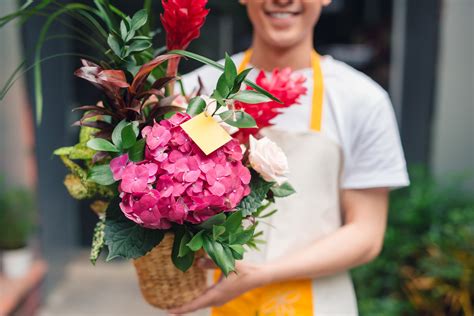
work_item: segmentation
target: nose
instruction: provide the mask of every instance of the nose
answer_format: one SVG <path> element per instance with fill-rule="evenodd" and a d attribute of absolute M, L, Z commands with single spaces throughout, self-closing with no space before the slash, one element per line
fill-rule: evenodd
<path fill-rule="evenodd" d="M 273 3 L 278 6 L 282 6 L 281 7 L 289 5 L 293 3 L 293 0 L 273 0 Z"/>

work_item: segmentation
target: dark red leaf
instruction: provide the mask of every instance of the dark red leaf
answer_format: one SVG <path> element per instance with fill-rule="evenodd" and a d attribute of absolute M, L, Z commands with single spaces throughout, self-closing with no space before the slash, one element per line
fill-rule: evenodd
<path fill-rule="evenodd" d="M 157 57 L 151 61 L 143 65 L 138 72 L 135 77 L 130 87 L 130 91 L 132 94 L 136 94 L 140 92 L 150 73 L 157 67 L 164 62 L 172 58 L 177 58 L 181 56 L 174 54 L 164 54 L 166 55 L 161 55 Z"/>
<path fill-rule="evenodd" d="M 96 111 L 101 113 L 104 115 L 109 115 L 114 116 L 114 113 L 107 109 L 106 108 L 92 105 L 88 105 L 84 106 L 78 107 L 72 110 L 72 111 L 76 111 L 80 110 L 85 111 Z"/>
<path fill-rule="evenodd" d="M 152 89 L 145 91 L 141 93 L 137 96 L 137 99 L 143 99 L 143 98 L 147 99 L 152 95 L 160 96 L 164 96 L 164 94 L 161 90 L 155 89 Z"/>
<path fill-rule="evenodd" d="M 152 86 L 152 89 L 158 89 L 158 90 L 163 88 L 164 87 L 169 83 L 177 79 L 176 77 L 164 77 L 156 80 Z"/>
<path fill-rule="evenodd" d="M 126 77 L 123 71 L 121 70 L 102 70 L 98 75 L 98 77 L 101 83 L 106 83 L 110 84 L 115 87 L 122 88 L 128 88 L 129 86 L 128 82 L 126 81 Z"/>

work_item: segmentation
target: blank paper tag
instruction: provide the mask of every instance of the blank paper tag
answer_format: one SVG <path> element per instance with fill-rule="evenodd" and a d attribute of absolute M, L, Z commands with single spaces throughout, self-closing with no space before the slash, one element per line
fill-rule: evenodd
<path fill-rule="evenodd" d="M 205 115 L 206 114 L 202 113 L 180 125 L 187 134 L 197 145 L 206 155 L 208 155 L 217 149 L 229 142 L 232 138 L 216 121 L 213 117 Z"/>

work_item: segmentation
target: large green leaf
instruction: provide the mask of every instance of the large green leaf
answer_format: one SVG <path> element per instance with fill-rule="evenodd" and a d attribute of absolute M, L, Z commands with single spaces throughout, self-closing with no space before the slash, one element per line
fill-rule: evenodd
<path fill-rule="evenodd" d="M 142 161 L 144 158 L 145 140 L 146 139 L 142 139 L 138 141 L 128 150 L 129 158 L 131 161 L 138 162 Z"/>
<path fill-rule="evenodd" d="M 245 103 L 252 104 L 256 104 L 271 101 L 271 99 L 265 95 L 262 94 L 258 92 L 251 90 L 246 90 L 238 92 L 231 98 Z"/>
<path fill-rule="evenodd" d="M 226 123 L 232 126 L 234 126 L 240 128 L 253 128 L 257 127 L 256 121 L 255 120 L 252 116 L 247 113 L 243 111 L 235 111 L 229 110 L 219 114 L 220 118 Z"/>
<path fill-rule="evenodd" d="M 124 119 L 117 124 L 112 133 L 112 140 L 116 147 L 121 148 L 122 146 L 122 136 L 121 134 L 124 127 L 127 126 L 128 122 Z"/>
<path fill-rule="evenodd" d="M 105 244 L 108 246 L 109 252 L 107 259 L 109 261 L 115 258 L 120 257 L 127 259 L 135 259 L 144 255 L 150 251 L 161 242 L 164 236 L 163 231 L 144 228 L 135 223 L 124 216 L 119 207 L 119 198 L 111 202 L 106 212 L 105 231 Z"/>
<path fill-rule="evenodd" d="M 206 106 L 206 104 L 205 100 L 198 96 L 191 99 L 187 108 L 186 112 L 193 117 L 201 113 L 205 110 Z"/>
<path fill-rule="evenodd" d="M 222 71 L 224 71 L 224 66 L 210 59 L 200 55 L 190 52 L 182 50 L 174 50 L 169 52 L 169 54 L 175 54 L 190 58 L 200 62 L 214 67 Z M 245 83 L 257 91 L 265 95 L 271 99 L 277 102 L 282 103 L 282 101 L 277 98 L 267 91 L 253 82 L 249 80 L 244 80 Z"/>
<path fill-rule="evenodd" d="M 184 272 L 188 270 L 192 265 L 194 261 L 194 252 L 190 251 L 191 250 L 185 246 L 191 239 L 189 234 L 183 226 L 175 228 L 175 235 L 173 245 L 172 253 L 171 257 L 174 264 L 178 269 Z M 179 255 L 181 251 L 182 256 Z M 189 251 L 185 251 L 186 248 Z"/>
<path fill-rule="evenodd" d="M 100 165 L 92 167 L 89 171 L 88 178 L 91 181 L 101 185 L 110 185 L 116 182 L 113 178 L 113 176 L 109 165 L 107 164 L 105 165 Z"/>
<path fill-rule="evenodd" d="M 143 9 L 134 14 L 131 21 L 131 28 L 136 31 L 140 29 L 142 27 L 147 23 L 148 15 L 148 14 L 147 10 Z"/>
<path fill-rule="evenodd" d="M 242 214 L 240 211 L 235 211 L 228 217 L 224 225 L 226 229 L 227 232 L 233 232 L 241 228 L 243 219 Z"/>
<path fill-rule="evenodd" d="M 286 182 L 279 186 L 274 185 L 271 189 L 275 197 L 279 197 L 281 198 L 289 196 L 295 193 L 296 192 L 289 182 Z"/>
<path fill-rule="evenodd" d="M 192 238 L 187 244 L 188 248 L 191 250 L 196 252 L 197 251 L 203 247 L 203 236 L 204 230 L 202 230 L 200 231 L 192 237 Z"/>
<path fill-rule="evenodd" d="M 136 136 L 133 125 L 129 124 L 123 128 L 121 132 L 122 145 L 123 149 L 128 149 L 133 147 L 137 141 Z"/>
<path fill-rule="evenodd" d="M 226 217 L 224 213 L 220 213 L 216 215 L 215 215 L 204 222 L 198 225 L 199 228 L 208 230 L 212 230 L 212 227 L 215 225 L 219 225 L 223 224 L 226 220 Z"/>
<path fill-rule="evenodd" d="M 119 150 L 115 145 L 104 139 L 100 138 L 93 138 L 87 142 L 87 147 L 97 151 L 112 152 L 119 152 Z"/>
<path fill-rule="evenodd" d="M 203 245 L 206 252 L 211 258 L 214 262 L 222 271 L 226 276 L 231 272 L 235 270 L 235 263 L 234 258 L 229 248 L 227 252 L 225 248 L 219 241 L 214 240 L 208 236 L 204 236 L 204 241 Z"/>
<path fill-rule="evenodd" d="M 235 79 L 236 79 L 237 75 L 237 71 L 236 67 L 234 63 L 228 54 L 226 52 L 225 57 L 224 73 L 226 82 L 230 89 L 233 87 Z"/>

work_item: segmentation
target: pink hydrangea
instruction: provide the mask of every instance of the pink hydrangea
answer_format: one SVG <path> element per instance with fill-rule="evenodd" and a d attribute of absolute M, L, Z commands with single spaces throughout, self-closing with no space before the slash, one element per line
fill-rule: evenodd
<path fill-rule="evenodd" d="M 216 214 L 233 210 L 244 197 L 250 193 L 249 185 L 251 176 L 249 169 L 242 164 L 243 154 L 239 143 L 235 138 L 211 154 L 206 156 L 188 136 L 179 125 L 191 118 L 188 114 L 178 113 L 170 118 L 146 127 L 142 131 L 142 135 L 146 142 L 145 151 L 145 160 L 137 163 L 128 161 L 128 156 L 124 155 L 111 160 L 111 167 L 114 178 L 121 181 L 119 188 L 122 200 L 120 207 L 127 218 L 145 227 L 155 229 L 169 229 L 173 223 L 181 224 L 188 222 L 196 224 L 204 221 Z"/>

